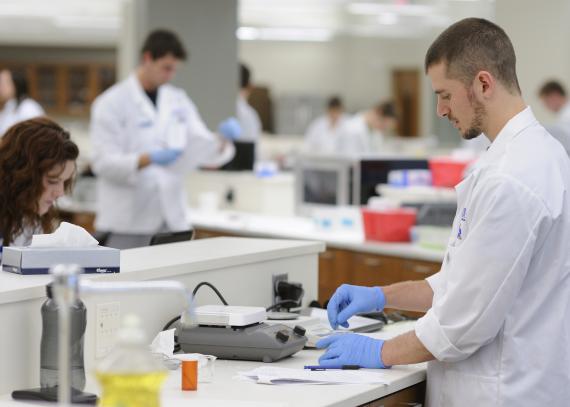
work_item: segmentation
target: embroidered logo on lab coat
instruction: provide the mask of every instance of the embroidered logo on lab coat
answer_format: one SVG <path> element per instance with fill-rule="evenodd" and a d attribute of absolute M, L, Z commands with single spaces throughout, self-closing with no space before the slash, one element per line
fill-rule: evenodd
<path fill-rule="evenodd" d="M 464 236 L 464 231 L 467 218 L 467 209 L 464 207 L 462 210 L 458 227 L 457 238 L 457 239 L 462 240 Z"/>

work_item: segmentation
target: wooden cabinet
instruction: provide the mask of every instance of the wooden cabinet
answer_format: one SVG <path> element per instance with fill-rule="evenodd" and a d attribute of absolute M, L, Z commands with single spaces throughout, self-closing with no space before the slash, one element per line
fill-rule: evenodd
<path fill-rule="evenodd" d="M 106 89 L 115 83 L 115 66 L 111 64 L 91 63 L 79 63 L 42 64 L 6 62 L 0 61 L 0 69 L 7 69 L 25 76 L 28 82 L 29 96 L 38 102 L 48 114 L 58 114 L 74 116 L 88 115 L 91 104 L 96 97 Z"/>
<path fill-rule="evenodd" d="M 360 406 L 363 407 L 401 407 L 403 406 L 414 407 L 412 406 L 421 407 L 424 403 L 426 388 L 426 383 L 425 381 L 409 387 L 387 396 L 367 404 Z"/>
<path fill-rule="evenodd" d="M 354 277 L 351 282 L 352 284 L 368 286 L 379 285 L 386 285 L 399 280 L 400 268 L 400 260 L 396 258 L 364 253 L 353 252 L 353 259 L 352 266 L 354 269 Z"/>
<path fill-rule="evenodd" d="M 324 299 L 320 302 L 323 304 L 324 300 L 330 298 L 338 287 L 339 286 L 347 281 L 351 281 L 354 279 L 353 274 L 353 270 L 351 266 L 352 256 L 351 251 L 331 249 L 324 252 L 319 255 L 319 267 L 318 290 L 318 296 L 319 300 Z"/>
<path fill-rule="evenodd" d="M 353 251 L 346 251 L 335 249 L 328 249 L 325 258 L 321 257 L 319 265 L 319 286 L 324 288 L 319 290 L 319 302 L 324 305 L 336 288 L 329 287 L 334 285 L 338 286 L 344 283 L 368 286 L 381 286 L 409 280 L 422 280 L 439 271 L 440 267 L 439 263 L 393 257 Z M 343 252 L 342 261 L 335 261 L 338 252 Z"/>

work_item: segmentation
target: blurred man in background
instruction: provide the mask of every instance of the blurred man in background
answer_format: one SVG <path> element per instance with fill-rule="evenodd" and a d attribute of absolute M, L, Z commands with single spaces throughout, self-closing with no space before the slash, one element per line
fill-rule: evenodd
<path fill-rule="evenodd" d="M 305 136 L 304 149 L 307 153 L 326 154 L 333 154 L 338 152 L 337 147 L 339 136 L 343 130 L 348 118 L 344 111 L 344 107 L 341 99 L 337 96 L 332 96 L 327 103 L 327 109 L 326 113 L 316 118 L 308 127 Z"/>
<path fill-rule="evenodd" d="M 558 81 L 547 81 L 541 88 L 539 92 L 539 96 L 547 109 L 556 114 L 557 118 L 555 122 L 549 125 L 545 126 L 553 136 L 559 140 L 570 156 L 570 102 L 567 97 L 564 87 Z"/>

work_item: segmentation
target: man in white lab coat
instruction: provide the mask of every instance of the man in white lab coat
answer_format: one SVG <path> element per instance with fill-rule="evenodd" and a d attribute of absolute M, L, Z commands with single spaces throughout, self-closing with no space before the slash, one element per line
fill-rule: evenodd
<path fill-rule="evenodd" d="M 304 149 L 307 153 L 318 154 L 331 154 L 340 153 L 337 149 L 338 140 L 349 117 L 344 112 L 343 104 L 339 96 L 335 96 L 330 98 L 327 104 L 327 110 L 325 114 L 316 118 L 308 127 L 305 136 Z"/>
<path fill-rule="evenodd" d="M 347 155 L 361 155 L 382 152 L 386 132 L 394 130 L 397 123 L 395 107 L 392 102 L 383 102 L 370 109 L 356 114 L 347 120 L 339 133 L 336 149 L 340 154 Z"/>
<path fill-rule="evenodd" d="M 151 236 L 157 232 L 180 231 L 190 228 L 185 212 L 187 207 L 184 178 L 188 171 L 205 164 L 222 163 L 232 158 L 233 145 L 208 129 L 201 118 L 196 107 L 184 91 L 169 84 L 180 62 L 185 59 L 186 53 L 182 44 L 175 34 L 166 30 L 157 30 L 149 34 L 143 46 L 140 65 L 131 76 L 107 90 L 95 100 L 92 109 L 90 133 L 93 147 L 92 168 L 97 177 L 98 194 L 96 228 L 100 232 L 111 232 L 107 245 L 119 248 L 135 247 L 148 244 Z M 239 124 L 233 119 L 221 123 L 219 130 L 226 138 L 234 138 L 239 135 Z"/>
<path fill-rule="evenodd" d="M 549 131 L 554 137 L 558 139 L 565 148 L 568 154 L 570 155 L 570 102 L 567 97 L 564 87 L 558 81 L 547 81 L 541 88 L 539 92 L 540 97 L 547 109 L 556 114 L 557 117 L 556 122 L 546 126 Z"/>
<path fill-rule="evenodd" d="M 427 52 L 425 67 L 438 99 L 437 114 L 451 121 L 466 140 L 483 133 L 493 142 L 472 173 L 457 187 L 458 210 L 440 272 L 422 281 L 405 282 L 383 287 L 340 286 L 329 302 L 328 311 L 332 326 L 347 325 L 347 318 L 356 313 L 385 307 L 428 312 L 416 323 L 415 330 L 386 341 L 350 334 L 325 338 L 316 346 L 328 348 L 320 360 L 320 364 L 354 364 L 377 368 L 428 361 L 427 405 L 432 407 L 463 406 L 567 406 L 570 399 L 570 243 L 570 163 L 563 148 L 538 122 L 522 98 L 515 70 L 515 53 L 509 38 L 501 28 L 486 20 L 469 18 L 452 25 L 438 37 Z"/>
<path fill-rule="evenodd" d="M 240 64 L 240 90 L 238 96 L 236 105 L 237 117 L 242 129 L 242 132 L 238 140 L 244 142 L 252 142 L 256 143 L 259 139 L 261 135 L 261 122 L 257 111 L 247 102 L 252 90 L 251 77 L 251 72 L 249 68 L 243 64 Z"/>

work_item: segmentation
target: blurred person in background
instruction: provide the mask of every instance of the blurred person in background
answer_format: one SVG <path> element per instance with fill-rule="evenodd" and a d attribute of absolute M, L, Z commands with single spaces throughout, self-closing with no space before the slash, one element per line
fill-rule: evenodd
<path fill-rule="evenodd" d="M 556 115 L 556 120 L 555 122 L 545 126 L 553 136 L 559 140 L 569 155 L 570 155 L 570 102 L 567 97 L 566 91 L 560 82 L 551 80 L 545 83 L 541 88 L 539 92 L 539 97 L 547 109 Z"/>
<path fill-rule="evenodd" d="M 337 145 L 339 137 L 348 119 L 348 115 L 345 114 L 342 100 L 337 96 L 333 96 L 328 100 L 326 113 L 313 120 L 307 129 L 305 134 L 304 149 L 307 153 L 326 154 L 332 154 L 337 153 Z"/>
<path fill-rule="evenodd" d="M 397 116 L 395 107 L 393 103 L 388 101 L 380 103 L 372 108 L 355 115 L 347 121 L 342 130 L 338 139 L 337 148 L 338 152 L 345 155 L 351 155 L 372 154 L 382 152 L 385 133 L 393 131 L 396 127 L 397 123 Z"/>
<path fill-rule="evenodd" d="M 241 129 L 235 117 L 225 120 L 219 125 L 218 134 L 209 130 L 199 114 L 198 110 L 185 91 L 170 84 L 180 63 L 186 59 L 186 52 L 178 36 L 170 30 L 155 30 L 148 35 L 142 48 L 139 66 L 128 78 L 110 88 L 98 97 L 92 105 L 90 132 L 93 148 L 91 167 L 97 178 L 97 209 L 95 227 L 98 234 L 107 235 L 105 245 L 122 249 L 148 245 L 152 236 L 157 233 L 183 231 L 191 228 L 187 219 L 187 199 L 184 184 L 187 173 L 203 165 L 222 165 L 233 157 L 234 151 L 233 144 L 228 141 L 240 137 Z"/>
<path fill-rule="evenodd" d="M 34 100 L 29 97 L 29 91 L 27 81 L 24 74 L 5 70 L 1 70 L 0 75 L 0 137 L 4 134 L 9 127 L 24 120 L 45 115 L 43 108 Z"/>
<path fill-rule="evenodd" d="M 252 74 L 250 69 L 244 64 L 239 64 L 240 78 L 240 89 L 237 100 L 236 106 L 237 118 L 242 128 L 242 132 L 240 136 L 237 140 L 247 142 L 257 142 L 261 135 L 261 122 L 257 111 L 248 103 L 248 99 L 252 91 L 253 87 L 251 81 Z"/>
<path fill-rule="evenodd" d="M 70 139 L 70 134 L 48 118 L 36 118 L 17 123 L 9 129 L 0 141 L 0 213 L 0 257 L 1 255 L 1 246 L 25 246 L 30 245 L 33 234 L 52 233 L 55 227 L 55 214 L 54 203 L 66 192 L 70 192 L 74 175 L 76 171 L 76 160 L 79 154 L 78 146 Z"/>

